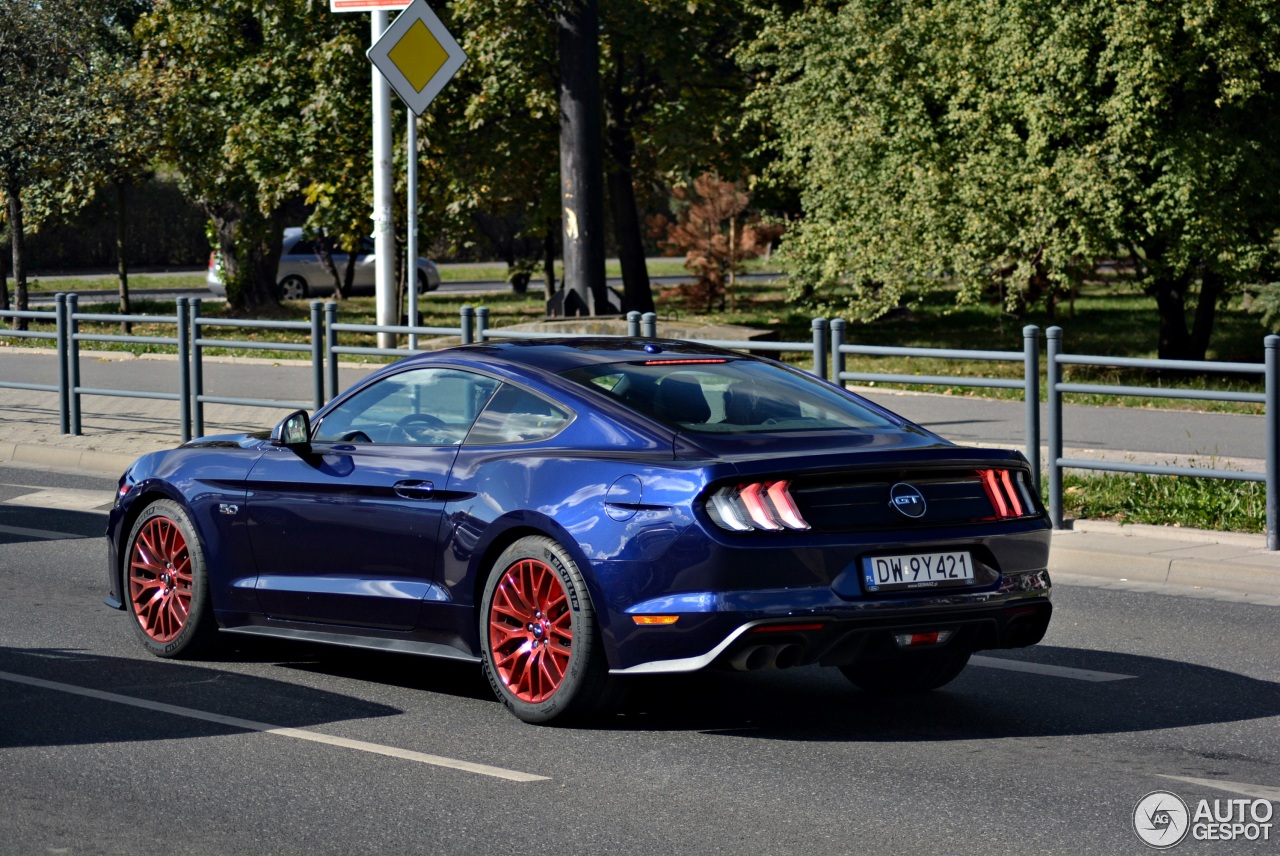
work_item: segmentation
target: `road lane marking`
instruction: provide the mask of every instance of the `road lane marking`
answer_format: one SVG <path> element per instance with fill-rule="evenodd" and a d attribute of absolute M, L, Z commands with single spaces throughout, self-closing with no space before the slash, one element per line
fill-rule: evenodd
<path fill-rule="evenodd" d="M 1105 682 L 1135 678 L 1138 676 L 1079 669 L 1022 661 L 982 656 L 973 656 L 968 663 L 978 666 L 1092 682 Z"/>
<path fill-rule="evenodd" d="M 75 489 L 69 488 L 54 488 L 28 493 L 5 500 L 1 504 L 23 507 L 91 512 L 108 508 L 115 501 L 113 491 Z"/>
<path fill-rule="evenodd" d="M 518 782 L 547 781 L 548 777 L 393 747 L 319 733 L 302 729 L 278 726 L 76 686 L 0 671 L 0 679 L 42 688 L 131 706 L 162 713 L 185 717 L 249 731 L 287 737 L 350 749 Z"/>
<path fill-rule="evenodd" d="M 0 534 L 11 535 L 22 537 L 37 538 L 43 540 L 54 540 L 81 539 L 98 536 L 92 536 L 31 528 L 0 525 Z"/>
<path fill-rule="evenodd" d="M 1273 787 L 1220 780 L 1203 779 L 1171 775 L 1156 774 L 1162 778 L 1203 786 L 1276 802 L 1280 802 L 1280 787 Z"/>

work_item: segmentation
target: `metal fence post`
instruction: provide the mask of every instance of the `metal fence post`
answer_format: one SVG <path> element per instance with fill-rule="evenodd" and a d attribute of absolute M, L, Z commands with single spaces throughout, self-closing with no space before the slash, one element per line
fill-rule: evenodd
<path fill-rule="evenodd" d="M 814 356 L 813 374 L 824 380 L 827 378 L 828 366 L 827 353 L 828 323 L 826 318 L 815 318 L 811 321 Z"/>
<path fill-rule="evenodd" d="M 468 305 L 463 305 L 460 311 L 460 322 L 461 344 L 472 344 L 474 341 L 474 321 L 475 313 L 474 308 Z"/>
<path fill-rule="evenodd" d="M 1024 399 L 1026 410 L 1026 456 L 1030 464 L 1035 488 L 1038 493 L 1041 486 L 1040 437 L 1039 400 L 1040 395 L 1039 380 L 1039 328 L 1035 325 L 1028 325 L 1023 328 L 1024 350 Z"/>
<path fill-rule="evenodd" d="M 201 335 L 200 317 L 201 313 L 201 299 L 192 299 L 189 305 L 190 320 L 192 333 L 191 352 L 191 384 L 192 430 L 195 436 L 204 436 L 204 415 L 202 397 L 204 393 L 203 382 L 203 347 L 200 343 Z"/>
<path fill-rule="evenodd" d="M 58 357 L 58 389 L 60 433 L 65 435 L 70 433 L 69 379 L 69 353 L 67 293 L 58 293 L 55 297 L 55 314 L 56 350 Z"/>
<path fill-rule="evenodd" d="M 845 355 L 842 350 L 846 340 L 846 321 L 840 317 L 830 321 L 830 330 L 832 370 L 832 381 L 843 387 L 847 385 L 842 376 L 846 370 Z"/>
<path fill-rule="evenodd" d="M 476 308 L 476 342 L 483 343 L 487 341 L 486 334 L 489 327 L 489 309 L 486 305 Z"/>
<path fill-rule="evenodd" d="M 336 302 L 330 301 L 324 305 L 324 325 L 325 347 L 324 359 L 326 368 L 327 399 L 331 400 L 337 395 L 339 378 L 338 374 L 339 370 L 337 356 L 334 351 L 337 345 L 337 333 L 336 328 L 338 307 Z"/>
<path fill-rule="evenodd" d="M 1265 373 L 1266 469 L 1266 544 L 1269 551 L 1280 550 L 1280 465 L 1280 362 L 1277 351 L 1280 346 L 1280 336 L 1271 335 L 1264 338 L 1265 358 Z"/>
<path fill-rule="evenodd" d="M 190 317 L 187 297 L 177 297 L 176 302 L 176 325 L 179 373 L 179 392 L 180 432 L 181 442 L 187 443 L 192 437 L 190 386 Z"/>
<path fill-rule="evenodd" d="M 1051 522 L 1055 529 L 1063 528 L 1064 520 L 1062 504 L 1062 470 L 1059 462 L 1062 457 L 1062 401 L 1058 386 L 1060 379 L 1060 369 L 1057 359 L 1060 352 L 1062 328 L 1055 326 L 1047 329 L 1045 334 L 1047 347 L 1046 370 L 1046 388 L 1047 392 L 1049 501 Z"/>
<path fill-rule="evenodd" d="M 653 312 L 647 312 L 642 315 L 641 321 L 642 327 L 642 331 L 641 335 L 645 338 L 657 338 L 657 315 Z"/>
<path fill-rule="evenodd" d="M 82 436 L 82 427 L 80 407 L 80 396 L 76 390 L 80 384 L 79 345 L 77 338 L 78 322 L 75 317 L 78 307 L 78 294 L 68 294 L 66 306 L 68 348 L 67 353 L 68 373 L 69 433 L 75 436 Z"/>
<path fill-rule="evenodd" d="M 319 410 L 323 405 L 325 400 L 324 391 L 324 341 L 323 302 L 318 300 L 310 301 L 311 349 L 313 373 L 313 412 Z"/>
<path fill-rule="evenodd" d="M 640 336 L 640 326 L 641 312 L 633 310 L 626 313 L 627 329 L 627 336 L 635 338 Z"/>

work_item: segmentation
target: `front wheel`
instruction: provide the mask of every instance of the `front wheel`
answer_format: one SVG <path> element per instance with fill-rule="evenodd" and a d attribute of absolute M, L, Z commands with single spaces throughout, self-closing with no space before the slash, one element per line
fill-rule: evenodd
<path fill-rule="evenodd" d="M 216 626 L 213 616 L 204 556 L 190 519 L 182 507 L 170 500 L 158 500 L 147 506 L 132 527 L 126 549 L 125 581 L 132 624 L 144 646 L 154 655 L 167 658 L 190 657 L 209 648 L 216 634 Z"/>
<path fill-rule="evenodd" d="M 550 537 L 532 536 L 520 539 L 505 550 L 492 566 L 480 608 L 483 671 L 498 698 L 517 718 L 530 723 L 551 723 L 589 714 L 598 708 L 610 684 L 598 623 L 580 569 L 563 548 Z"/>
<path fill-rule="evenodd" d="M 882 695 L 903 695 L 927 692 L 947 684 L 959 675 L 970 659 L 971 651 L 963 648 L 949 649 L 944 648 L 936 651 L 914 652 L 892 659 L 878 660 L 841 666 L 840 670 L 850 681 L 865 691 Z"/>

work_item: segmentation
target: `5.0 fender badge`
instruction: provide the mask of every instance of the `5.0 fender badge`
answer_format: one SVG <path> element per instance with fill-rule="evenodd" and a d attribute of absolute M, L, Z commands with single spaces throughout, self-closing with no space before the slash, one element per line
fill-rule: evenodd
<path fill-rule="evenodd" d="M 890 505 L 898 512 L 908 518 L 917 519 L 923 517 L 927 509 L 926 501 L 920 491 L 912 485 L 905 483 L 897 483 L 890 487 Z"/>

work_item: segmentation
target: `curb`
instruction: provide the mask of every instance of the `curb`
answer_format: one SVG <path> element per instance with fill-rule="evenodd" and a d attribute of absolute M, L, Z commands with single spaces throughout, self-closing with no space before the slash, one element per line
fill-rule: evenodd
<path fill-rule="evenodd" d="M 30 444 L 21 444 L 0 442 L 0 463 L 26 467 L 39 468 L 113 478 L 118 477 L 140 456 L 69 448 L 61 448 Z"/>
<path fill-rule="evenodd" d="M 1134 524 L 1124 525 L 1108 521 L 1074 520 L 1068 529 L 1054 530 L 1049 565 L 1050 573 L 1101 579 L 1119 583 L 1138 583 L 1177 587 L 1191 591 L 1212 589 L 1280 599 L 1280 552 L 1267 552 L 1265 536 Z"/>

